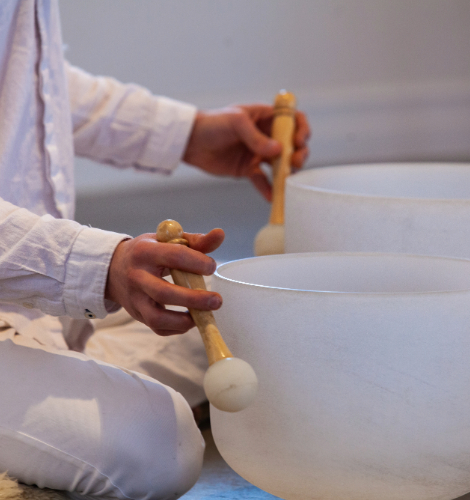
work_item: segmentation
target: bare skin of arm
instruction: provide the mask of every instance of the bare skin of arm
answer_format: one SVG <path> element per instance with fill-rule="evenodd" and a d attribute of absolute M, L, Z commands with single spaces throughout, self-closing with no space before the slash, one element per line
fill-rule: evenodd
<path fill-rule="evenodd" d="M 269 137 L 274 114 L 273 106 L 261 104 L 238 105 L 205 112 L 201 111 L 197 114 L 183 159 L 187 163 L 198 167 L 209 173 L 217 175 L 228 175 L 238 177 L 247 177 L 267 200 L 271 202 L 271 186 L 268 179 L 260 167 L 263 162 L 270 162 L 281 153 L 282 145 Z M 292 158 L 292 166 L 294 170 L 300 169 L 308 157 L 308 150 L 307 143 L 310 136 L 310 128 L 306 117 L 302 112 L 296 111 L 296 129 L 294 139 L 294 152 Z"/>

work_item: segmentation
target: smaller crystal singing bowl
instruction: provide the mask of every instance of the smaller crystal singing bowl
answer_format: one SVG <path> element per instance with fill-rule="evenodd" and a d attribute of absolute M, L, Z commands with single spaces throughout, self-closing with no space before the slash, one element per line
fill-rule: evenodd
<path fill-rule="evenodd" d="M 289 177 L 286 183 L 285 234 L 285 252 L 323 251 L 400 252 L 418 254 L 441 255 L 470 258 L 470 163 L 379 163 L 369 164 L 322 167 L 303 171 Z"/>

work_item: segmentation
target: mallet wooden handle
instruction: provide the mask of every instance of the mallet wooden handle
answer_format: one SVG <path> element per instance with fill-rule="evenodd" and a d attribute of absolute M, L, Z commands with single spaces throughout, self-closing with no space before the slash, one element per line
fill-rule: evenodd
<path fill-rule="evenodd" d="M 269 223 L 273 224 L 284 224 L 284 203 L 285 181 L 291 172 L 291 159 L 293 151 L 293 139 L 295 128 L 295 108 L 296 104 L 294 95 L 290 92 L 282 91 L 275 97 L 274 110 L 274 117 L 271 136 L 282 144 L 283 148 L 281 154 L 273 162 L 273 168 L 272 203 Z"/>
<path fill-rule="evenodd" d="M 205 311 L 190 308 L 189 311 L 201 335 L 205 348 L 208 359 L 210 365 L 224 358 L 234 357 L 233 356 L 224 341 L 217 326 L 212 311 Z M 187 241 L 182 238 L 183 231 L 180 225 L 175 221 L 168 220 L 162 222 L 157 229 L 157 241 L 178 244 L 187 244 Z M 196 274 L 175 269 L 171 269 L 170 272 L 175 284 L 181 286 L 195 290 L 207 290 L 203 276 Z"/>

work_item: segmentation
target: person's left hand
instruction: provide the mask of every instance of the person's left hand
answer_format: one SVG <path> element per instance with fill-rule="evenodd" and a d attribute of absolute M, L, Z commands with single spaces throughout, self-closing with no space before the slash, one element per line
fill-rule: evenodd
<path fill-rule="evenodd" d="M 269 137 L 274 114 L 274 106 L 259 104 L 251 105 L 238 105 L 205 112 L 198 111 L 183 159 L 187 163 L 198 167 L 210 173 L 218 175 L 229 175 L 239 177 L 248 177 L 266 199 L 271 202 L 271 184 L 260 167 L 262 162 L 269 162 L 281 153 L 282 145 Z M 295 113 L 296 127 L 294 137 L 294 151 L 291 162 L 293 169 L 300 169 L 308 156 L 307 142 L 310 135 L 310 130 L 307 118 L 301 111 Z"/>

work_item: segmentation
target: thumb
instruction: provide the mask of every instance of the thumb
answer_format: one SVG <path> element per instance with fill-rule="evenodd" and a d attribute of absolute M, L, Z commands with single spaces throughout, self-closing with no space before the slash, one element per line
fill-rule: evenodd
<path fill-rule="evenodd" d="M 222 243 L 224 239 L 225 235 L 224 231 L 219 228 L 211 230 L 208 234 L 194 233 L 184 233 L 184 237 L 189 241 L 189 247 L 200 252 L 205 253 L 210 253 L 218 248 Z"/>
<path fill-rule="evenodd" d="M 247 113 L 242 114 L 238 115 L 238 119 L 234 123 L 236 132 L 242 141 L 255 155 L 259 155 L 263 158 L 272 158 L 282 153 L 282 147 L 281 143 L 271 138 L 260 131 Z"/>

